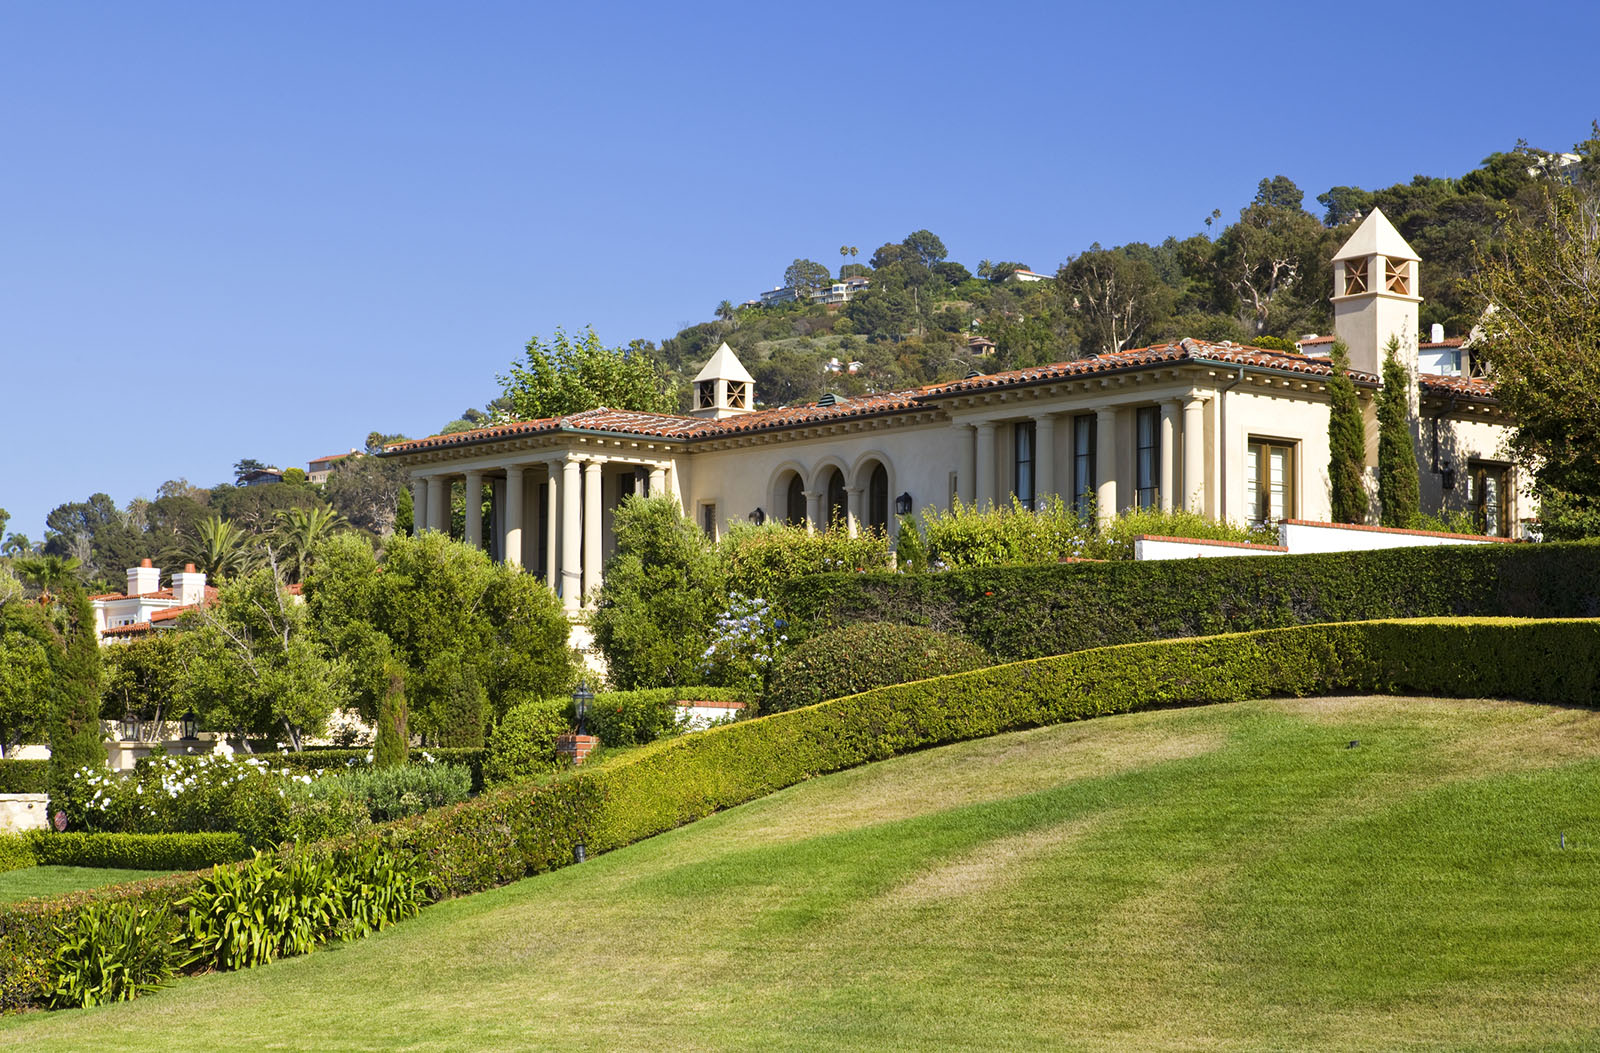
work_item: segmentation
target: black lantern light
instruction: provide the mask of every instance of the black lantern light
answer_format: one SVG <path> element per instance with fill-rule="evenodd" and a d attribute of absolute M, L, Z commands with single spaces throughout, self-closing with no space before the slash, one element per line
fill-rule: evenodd
<path fill-rule="evenodd" d="M 594 697 L 592 692 L 585 681 L 581 681 L 573 694 L 577 723 L 577 734 L 582 735 L 586 734 L 586 720 L 589 704 Z"/>
<path fill-rule="evenodd" d="M 895 503 L 896 513 L 902 516 L 911 514 L 913 504 L 913 500 L 909 492 L 904 492 L 897 497 Z"/>
<path fill-rule="evenodd" d="M 766 514 L 762 508 L 758 507 L 750 514 L 750 519 L 758 526 L 763 525 L 767 518 Z"/>
<path fill-rule="evenodd" d="M 136 741 L 140 738 L 141 726 L 140 718 L 131 711 L 127 711 L 121 718 L 119 724 L 119 733 L 122 740 L 127 741 Z"/>
<path fill-rule="evenodd" d="M 180 719 L 182 741 L 193 741 L 197 740 L 198 724 L 198 717 L 191 707 Z"/>

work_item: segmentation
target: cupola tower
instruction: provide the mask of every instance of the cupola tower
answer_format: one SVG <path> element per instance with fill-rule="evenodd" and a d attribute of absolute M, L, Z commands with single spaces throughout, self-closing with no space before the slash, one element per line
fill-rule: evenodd
<path fill-rule="evenodd" d="M 1401 348 L 1397 357 L 1414 381 L 1417 372 L 1420 289 L 1420 259 L 1380 209 L 1372 210 L 1333 257 L 1334 285 L 1332 298 L 1336 335 L 1347 344 L 1352 369 L 1381 375 L 1385 349 L 1391 337 L 1397 339 Z"/>
<path fill-rule="evenodd" d="M 723 342 L 712 357 L 694 378 L 692 415 L 710 419 L 720 419 L 752 411 L 754 407 L 753 379 L 727 343 Z"/>

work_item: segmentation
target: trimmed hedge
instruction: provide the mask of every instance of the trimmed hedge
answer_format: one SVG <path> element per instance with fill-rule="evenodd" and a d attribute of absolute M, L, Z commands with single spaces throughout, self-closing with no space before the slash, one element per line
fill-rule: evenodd
<path fill-rule="evenodd" d="M 155 834 L 95 833 L 62 833 L 35 831 L 31 833 L 31 848 L 38 865 L 53 865 L 103 868 L 187 871 L 248 858 L 252 854 L 243 837 L 236 833 L 177 833 Z"/>
<path fill-rule="evenodd" d="M 1600 681 L 1600 621 L 1423 621 L 1299 626 L 1280 630 L 1102 648 L 893 686 L 653 744 L 540 787 L 521 783 L 339 841 L 321 843 L 315 851 L 336 851 L 375 842 L 418 859 L 420 881 L 432 899 L 479 891 L 568 864 L 580 840 L 592 853 L 617 848 L 813 777 L 914 750 L 1026 728 L 1158 706 L 1225 702 L 1279 695 L 1374 692 L 1462 697 L 1496 696 L 1563 704 L 1593 704 Z M 170 910 L 200 879 L 190 874 L 0 908 L 0 1006 L 41 1005 L 50 962 L 62 940 L 56 927 L 71 924 L 86 904 L 117 901 Z"/>
<path fill-rule="evenodd" d="M 588 730 L 599 738 L 603 745 L 612 748 L 645 744 L 679 732 L 677 703 L 681 701 L 739 702 L 749 701 L 748 692 L 735 688 L 695 686 L 603 692 L 597 693 L 589 709 Z M 570 705 L 567 712 L 575 719 Z"/>
<path fill-rule="evenodd" d="M 28 833 L 0 833 L 0 873 L 31 867 L 37 864 L 32 845 L 32 839 Z"/>
<path fill-rule="evenodd" d="M 789 620 L 792 641 L 838 626 L 869 621 L 889 621 L 963 634 L 1000 662 L 1054 655 L 1101 646 L 1318 623 L 1392 618 L 1509 616 L 1551 618 L 1600 616 L 1600 542 L 1418 548 L 1292 556 L 1036 565 L 958 570 L 932 574 L 820 574 L 786 586 L 773 600 Z"/>
<path fill-rule="evenodd" d="M 49 760 L 39 760 L 2 759 L 0 763 L 0 793 L 8 794 L 21 793 L 48 793 L 48 780 Z"/>
<path fill-rule="evenodd" d="M 286 768 L 307 772 L 322 769 L 337 769 L 349 767 L 367 767 L 371 765 L 372 750 L 368 748 L 314 748 L 298 752 L 268 752 L 254 755 Z M 422 747 L 411 749 L 409 764 L 423 764 L 422 754 L 426 753 L 434 762 L 463 765 L 471 771 L 474 792 L 483 788 L 482 776 L 483 764 L 488 752 L 486 748 L 450 747 Z"/>
<path fill-rule="evenodd" d="M 965 638 L 923 627 L 879 622 L 864 622 L 831 629 L 807 639 L 782 654 L 774 664 L 767 693 L 761 701 L 764 712 L 784 711 L 879 687 L 972 670 L 992 664 L 984 651 Z"/>

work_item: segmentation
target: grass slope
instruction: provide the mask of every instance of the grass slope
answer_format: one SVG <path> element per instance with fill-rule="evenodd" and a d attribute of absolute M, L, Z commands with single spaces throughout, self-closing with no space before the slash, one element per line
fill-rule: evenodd
<path fill-rule="evenodd" d="M 443 905 L 376 938 L 245 973 L 204 977 L 126 1006 L 4 1020 L 0 1043 L 38 1049 L 434 1049 L 616 1048 L 1521 1049 L 1594 1048 L 1600 1041 L 1600 716 L 1589 711 L 1488 702 L 1324 698 L 1150 712 L 1030 731 L 933 750 L 816 780 L 579 866 Z"/>
<path fill-rule="evenodd" d="M 33 866 L 0 874 L 0 903 L 12 902 L 32 897 L 51 896 L 72 891 L 95 888 L 162 875 L 171 871 L 155 870 L 99 868 L 70 866 Z"/>

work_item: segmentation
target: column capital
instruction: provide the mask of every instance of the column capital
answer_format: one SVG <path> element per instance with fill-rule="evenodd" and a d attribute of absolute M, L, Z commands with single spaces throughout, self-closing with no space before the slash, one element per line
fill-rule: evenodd
<path fill-rule="evenodd" d="M 984 420 L 971 425 L 980 432 L 987 432 L 992 433 L 998 425 L 994 420 Z"/>
<path fill-rule="evenodd" d="M 846 496 L 851 495 L 858 496 L 864 492 L 865 488 L 861 486 L 845 487 Z"/>
<path fill-rule="evenodd" d="M 1103 406 L 1095 409 L 1095 415 L 1099 421 L 1113 420 L 1116 416 L 1120 407 L 1114 406 Z"/>

